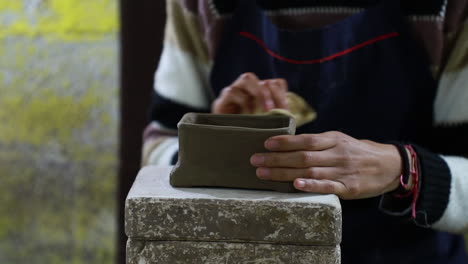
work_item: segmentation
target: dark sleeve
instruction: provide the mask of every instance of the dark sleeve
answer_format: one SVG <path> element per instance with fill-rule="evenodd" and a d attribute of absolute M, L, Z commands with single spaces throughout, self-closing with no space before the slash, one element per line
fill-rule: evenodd
<path fill-rule="evenodd" d="M 417 225 L 429 227 L 441 217 L 447 207 L 450 193 L 451 177 L 450 169 L 444 160 L 437 154 L 431 152 L 419 146 L 411 144 L 417 154 L 419 162 L 420 173 L 419 196 L 416 203 L 416 219 L 413 219 Z M 412 197 L 404 198 L 399 198 L 394 195 L 394 191 L 386 194 L 382 195 L 379 207 L 381 211 L 390 215 L 411 218 Z"/>
<path fill-rule="evenodd" d="M 169 99 L 165 98 L 153 90 L 153 94 L 151 104 L 150 113 L 149 115 L 150 121 L 155 121 L 167 128 L 173 129 L 177 129 L 177 124 L 184 114 L 190 112 L 205 113 L 209 112 L 209 109 L 196 108 L 175 102 Z"/>

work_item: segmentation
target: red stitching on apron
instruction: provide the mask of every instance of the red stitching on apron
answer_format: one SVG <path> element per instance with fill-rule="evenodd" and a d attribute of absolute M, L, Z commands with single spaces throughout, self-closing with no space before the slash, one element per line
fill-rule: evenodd
<path fill-rule="evenodd" d="M 347 54 L 356 50 L 372 44 L 376 42 L 390 38 L 399 36 L 399 32 L 394 32 L 390 33 L 371 39 L 352 47 L 334 54 L 320 59 L 306 60 L 298 60 L 290 59 L 283 57 L 269 49 L 262 40 L 251 34 L 247 32 L 241 31 L 239 35 L 253 40 L 263 48 L 267 53 L 275 58 L 289 63 L 296 64 L 311 64 L 322 63 Z"/>

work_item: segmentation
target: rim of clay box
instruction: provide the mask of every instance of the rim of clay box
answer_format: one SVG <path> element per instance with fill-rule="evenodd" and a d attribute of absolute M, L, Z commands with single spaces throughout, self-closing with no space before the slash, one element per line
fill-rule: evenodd
<path fill-rule="evenodd" d="M 188 127 L 196 129 L 203 129 L 216 128 L 216 130 L 222 130 L 253 131 L 258 130 L 261 131 L 275 131 L 290 130 L 295 131 L 295 122 L 294 118 L 284 115 L 256 115 L 234 114 L 217 114 L 195 113 L 186 113 L 178 123 L 177 126 L 179 128 L 184 127 Z M 279 118 L 288 120 L 288 125 L 279 127 L 271 128 L 261 128 L 251 127 L 233 126 L 219 125 L 199 124 L 189 123 L 186 121 L 190 118 L 194 118 L 197 116 L 204 116 L 224 118 L 241 119 L 239 118 L 262 119 L 272 119 Z"/>

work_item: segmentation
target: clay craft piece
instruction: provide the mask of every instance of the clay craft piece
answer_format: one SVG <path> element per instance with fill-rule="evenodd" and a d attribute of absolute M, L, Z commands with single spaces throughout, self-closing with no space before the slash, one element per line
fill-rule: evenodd
<path fill-rule="evenodd" d="M 284 192 L 296 192 L 292 182 L 283 182 L 260 180 L 256 175 L 256 168 L 250 164 L 250 157 L 255 153 L 268 152 L 264 147 L 265 140 L 273 136 L 290 134 L 294 135 L 296 126 L 293 117 L 281 115 L 224 115 L 189 113 L 184 115 L 178 124 L 179 142 L 179 152 L 178 161 L 171 172 L 170 179 L 171 185 L 175 187 L 223 187 L 268 190 Z"/>

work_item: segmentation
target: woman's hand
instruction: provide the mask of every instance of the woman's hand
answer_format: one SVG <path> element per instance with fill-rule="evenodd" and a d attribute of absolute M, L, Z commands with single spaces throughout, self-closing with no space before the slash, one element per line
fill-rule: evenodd
<path fill-rule="evenodd" d="M 212 113 L 219 114 L 230 114 L 253 113 L 259 105 L 263 111 L 268 111 L 274 108 L 281 108 L 286 109 L 287 107 L 286 94 L 288 89 L 287 82 L 283 79 L 277 79 L 259 80 L 255 74 L 251 73 L 244 73 L 231 85 L 223 89 L 219 97 L 212 103 Z"/>
<path fill-rule="evenodd" d="M 326 194 L 335 194 L 344 199 L 358 199 L 374 197 L 398 188 L 399 179 L 402 169 L 402 162 L 400 154 L 394 145 L 382 144 L 367 140 L 358 140 L 340 132 L 327 132 L 320 134 L 286 135 L 273 137 L 265 141 L 265 147 L 272 152 L 268 153 L 257 153 L 251 157 L 251 164 L 257 167 L 257 175 L 260 179 L 280 181 L 294 181 L 295 188 L 302 191 Z"/>

